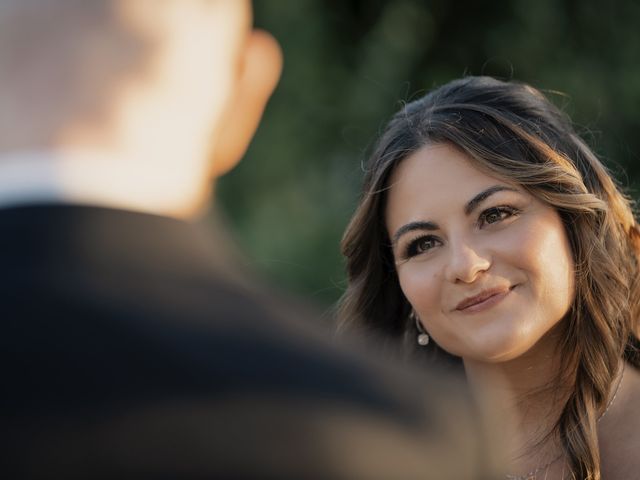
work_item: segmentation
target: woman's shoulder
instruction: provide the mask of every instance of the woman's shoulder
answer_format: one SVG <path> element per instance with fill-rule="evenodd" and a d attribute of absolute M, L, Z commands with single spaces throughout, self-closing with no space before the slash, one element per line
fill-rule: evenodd
<path fill-rule="evenodd" d="M 635 478 L 640 470 L 640 369 L 627 363 L 625 368 L 624 375 L 617 397 L 612 404 L 610 410 L 600 423 L 599 428 L 599 437 L 602 471 L 602 477 L 611 480 Z"/>

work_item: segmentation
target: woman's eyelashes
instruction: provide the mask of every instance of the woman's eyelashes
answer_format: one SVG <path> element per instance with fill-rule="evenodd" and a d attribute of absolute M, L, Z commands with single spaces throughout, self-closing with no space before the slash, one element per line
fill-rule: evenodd
<path fill-rule="evenodd" d="M 478 218 L 477 223 L 478 228 L 482 228 L 488 225 L 495 224 L 516 216 L 521 213 L 520 209 L 514 207 L 509 205 L 502 205 L 498 206 L 495 206 L 482 211 Z"/>
<path fill-rule="evenodd" d="M 439 238 L 433 235 L 425 235 L 417 238 L 409 242 L 406 247 L 403 257 L 405 259 L 407 259 L 426 252 L 442 244 Z"/>
<path fill-rule="evenodd" d="M 501 205 L 485 209 L 480 214 L 475 224 L 478 229 L 482 229 L 505 222 L 510 219 L 514 218 L 521 213 L 521 209 L 508 205 Z M 402 251 L 402 259 L 406 260 L 419 255 L 428 253 L 437 247 L 443 245 L 443 241 L 436 235 L 429 234 L 425 235 L 421 235 L 409 241 Z"/>

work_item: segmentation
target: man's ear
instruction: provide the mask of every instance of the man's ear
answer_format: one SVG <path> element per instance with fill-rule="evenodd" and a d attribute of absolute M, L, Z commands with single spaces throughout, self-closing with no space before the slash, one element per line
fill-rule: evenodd
<path fill-rule="evenodd" d="M 268 100 L 273 92 L 278 82 L 282 68 L 282 54 L 279 44 L 269 33 L 255 29 L 250 34 L 246 44 L 241 62 L 240 75 L 221 121 L 214 146 L 213 163 L 213 176 L 217 177 L 232 169 L 240 160 L 245 153 L 254 134 L 257 129 Z"/>

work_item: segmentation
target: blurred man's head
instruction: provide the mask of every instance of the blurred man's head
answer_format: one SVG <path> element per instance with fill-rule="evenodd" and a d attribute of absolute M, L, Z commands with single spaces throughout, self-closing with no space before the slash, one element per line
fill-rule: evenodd
<path fill-rule="evenodd" d="M 109 180 L 124 189 L 147 189 L 148 203 L 159 202 L 158 211 L 188 216 L 206 199 L 211 177 L 226 172 L 243 155 L 280 73 L 281 59 L 277 43 L 267 33 L 251 31 L 251 6 L 247 0 L 3 0 L 0 4 L 0 153 L 24 151 L 57 151 L 81 154 L 86 163 L 112 162 L 122 173 Z"/>

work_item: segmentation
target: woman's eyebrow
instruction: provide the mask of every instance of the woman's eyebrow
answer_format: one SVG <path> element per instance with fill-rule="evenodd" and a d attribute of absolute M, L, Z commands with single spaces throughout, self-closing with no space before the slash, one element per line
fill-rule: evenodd
<path fill-rule="evenodd" d="M 465 215 L 469 215 L 485 200 L 495 193 L 502 191 L 509 191 L 518 192 L 518 189 L 504 185 L 495 185 L 484 190 L 473 197 L 466 205 L 464 209 Z M 420 230 L 434 231 L 440 228 L 436 223 L 429 221 L 413 221 L 402 226 L 394 233 L 392 240 L 392 245 L 395 245 L 401 236 L 411 231 Z"/>
<path fill-rule="evenodd" d="M 508 191 L 519 192 L 516 188 L 503 185 L 495 185 L 484 190 L 473 197 L 466 205 L 464 209 L 465 216 L 471 214 L 479 205 L 481 203 L 492 195 L 498 192 L 503 191 Z"/>
<path fill-rule="evenodd" d="M 429 221 L 416 221 L 408 223 L 402 226 L 397 230 L 393 236 L 392 240 L 392 244 L 396 244 L 399 238 L 406 233 L 416 230 L 427 230 L 431 231 L 438 230 L 440 227 L 436 223 Z"/>

